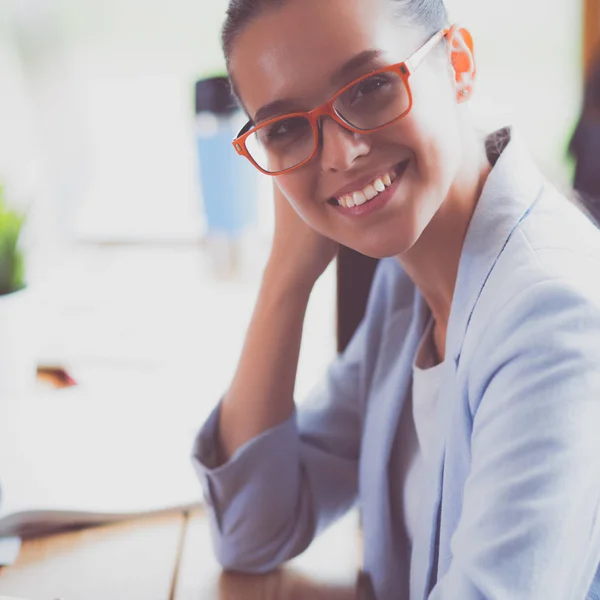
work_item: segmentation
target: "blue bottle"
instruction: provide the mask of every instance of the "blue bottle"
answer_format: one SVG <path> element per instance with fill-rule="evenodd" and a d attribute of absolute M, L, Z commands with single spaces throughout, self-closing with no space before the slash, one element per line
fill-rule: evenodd
<path fill-rule="evenodd" d="M 198 81 L 196 85 L 196 130 L 198 165 L 203 199 L 202 207 L 206 224 L 208 237 L 239 239 L 248 228 L 255 224 L 257 217 L 257 172 L 248 161 L 239 157 L 233 148 L 231 143 L 237 133 L 240 120 L 240 111 L 232 95 L 227 77 L 215 77 Z"/>

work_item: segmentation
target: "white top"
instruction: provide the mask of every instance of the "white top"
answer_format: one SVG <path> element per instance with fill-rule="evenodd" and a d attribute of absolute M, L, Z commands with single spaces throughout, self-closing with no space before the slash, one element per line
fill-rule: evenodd
<path fill-rule="evenodd" d="M 412 399 L 405 404 L 400 422 L 400 430 L 398 438 L 400 455 L 402 456 L 399 476 L 402 487 L 403 508 L 402 515 L 409 544 L 411 548 L 419 525 L 422 503 L 422 486 L 435 443 L 435 415 L 442 375 L 443 363 L 436 364 L 436 356 L 433 339 L 433 320 L 431 320 L 424 333 L 413 364 L 413 380 Z"/>

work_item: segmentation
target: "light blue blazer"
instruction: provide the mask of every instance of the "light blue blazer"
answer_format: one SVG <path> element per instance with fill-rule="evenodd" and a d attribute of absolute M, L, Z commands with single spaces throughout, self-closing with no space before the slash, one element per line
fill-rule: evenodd
<path fill-rule="evenodd" d="M 228 463 L 218 466 L 216 435 L 218 407 L 200 432 L 194 450 L 194 460 L 210 510 L 215 553 L 224 568 L 264 573 L 304 550 L 315 536 L 357 502 L 362 514 L 365 571 L 370 575 L 378 600 L 406 599 L 400 590 L 410 589 L 409 600 L 599 600 L 600 528 L 600 233 L 585 216 L 542 178 L 514 134 L 490 175 L 471 222 L 463 248 L 447 334 L 445 365 L 437 418 L 438 442 L 435 465 L 426 483 L 419 533 L 408 557 L 393 524 L 399 509 L 391 498 L 390 463 L 402 405 L 410 398 L 413 357 L 430 313 L 420 294 L 394 258 L 379 263 L 365 318 L 346 352 L 335 360 L 322 383 L 289 420 L 244 445 Z"/>

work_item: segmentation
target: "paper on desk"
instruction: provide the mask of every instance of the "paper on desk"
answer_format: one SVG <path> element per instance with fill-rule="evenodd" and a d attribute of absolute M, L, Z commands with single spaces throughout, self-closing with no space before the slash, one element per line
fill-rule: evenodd
<path fill-rule="evenodd" d="M 10 566 L 15 563 L 20 551 L 21 543 L 21 538 L 11 537 L 13 538 L 0 538 L 0 566 Z"/>
<path fill-rule="evenodd" d="M 138 386 L 90 391 L 83 388 L 72 388 L 20 400 L 0 417 L 0 475 L 2 490 L 0 510 L 0 536 L 35 534 L 70 524 L 115 520 L 120 517 L 192 506 L 199 503 L 202 494 L 190 460 L 194 436 L 206 416 L 206 410 L 200 408 L 196 399 L 197 391 L 187 385 L 176 387 L 155 381 L 152 386 Z"/>

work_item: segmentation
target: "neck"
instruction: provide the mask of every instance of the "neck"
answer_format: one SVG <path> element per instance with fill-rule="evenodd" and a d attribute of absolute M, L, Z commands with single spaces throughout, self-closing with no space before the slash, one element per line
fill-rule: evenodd
<path fill-rule="evenodd" d="M 397 257 L 404 269 L 419 289 L 432 312 L 435 323 L 437 352 L 444 358 L 445 334 L 450 314 L 461 254 L 467 230 L 491 167 L 486 157 L 484 141 L 474 133 L 471 139 L 465 142 L 464 160 L 445 200 L 418 240 L 408 251 Z"/>

